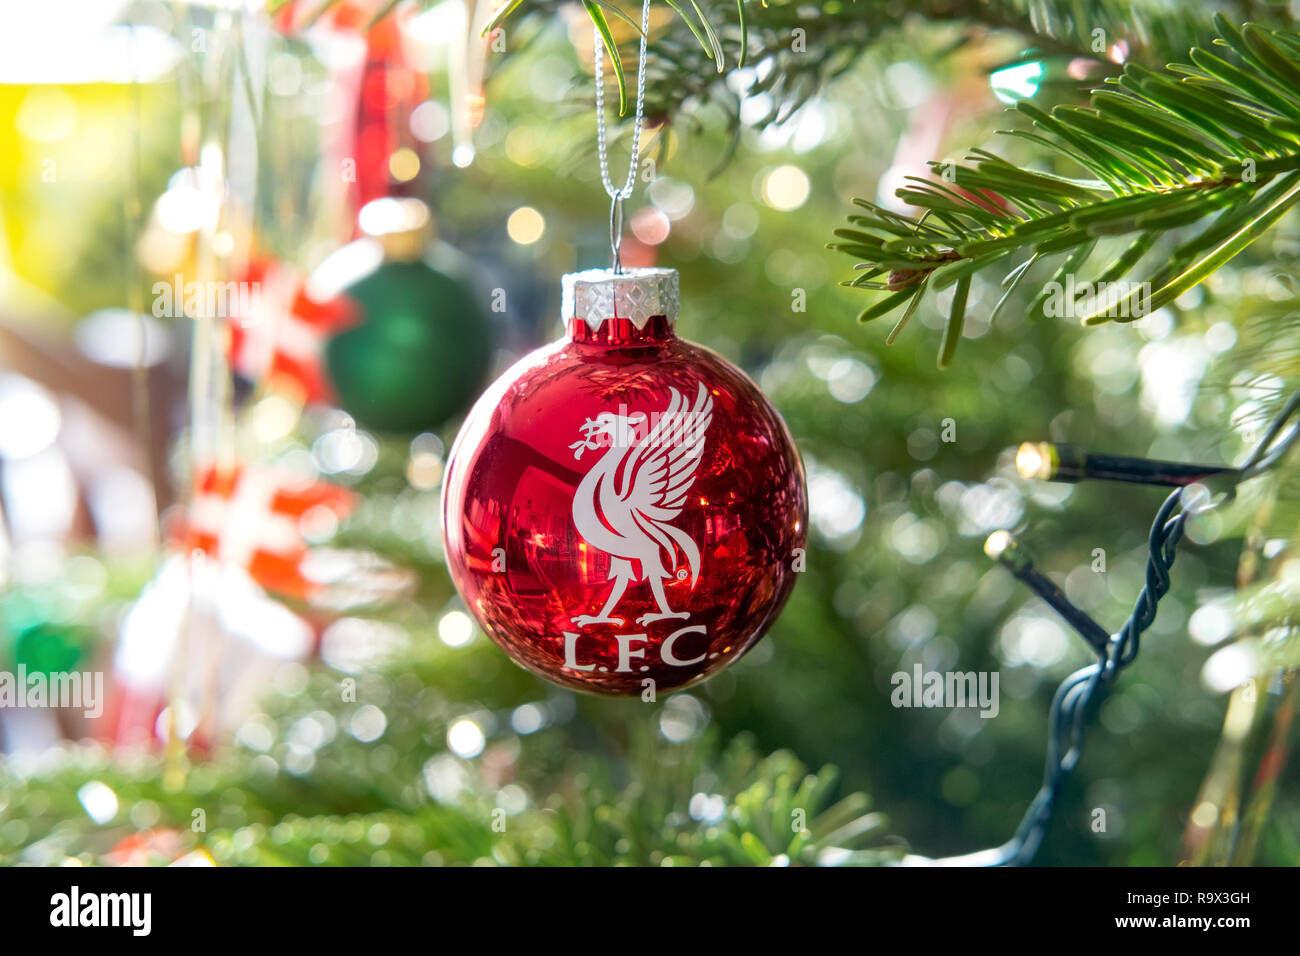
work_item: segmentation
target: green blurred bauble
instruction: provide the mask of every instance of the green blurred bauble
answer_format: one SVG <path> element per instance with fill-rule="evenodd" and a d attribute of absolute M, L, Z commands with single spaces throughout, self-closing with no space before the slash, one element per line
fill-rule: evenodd
<path fill-rule="evenodd" d="M 326 346 L 326 364 L 342 408 L 361 426 L 375 431 L 410 433 L 434 429 L 470 404 L 485 384 L 492 354 L 491 323 L 465 283 L 426 264 L 408 234 L 380 236 L 389 252 L 381 264 L 343 290 L 363 311 L 362 323 L 333 337 Z"/>
<path fill-rule="evenodd" d="M 82 657 L 84 637 L 80 628 L 43 622 L 26 627 L 14 637 L 12 655 L 15 663 L 24 667 L 28 673 L 52 674 L 70 672 Z"/>

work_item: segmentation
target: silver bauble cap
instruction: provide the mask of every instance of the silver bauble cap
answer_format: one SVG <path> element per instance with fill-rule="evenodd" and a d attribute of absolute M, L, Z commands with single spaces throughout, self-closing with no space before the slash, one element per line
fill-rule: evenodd
<path fill-rule="evenodd" d="M 677 269 L 653 267 L 630 269 L 617 273 L 609 269 L 592 269 L 564 275 L 562 282 L 562 316 L 566 322 L 575 317 L 582 318 L 594 332 L 606 319 L 615 317 L 631 320 L 638 329 L 643 328 L 652 316 L 664 315 L 671 325 L 676 320 L 680 305 L 679 279 Z"/>

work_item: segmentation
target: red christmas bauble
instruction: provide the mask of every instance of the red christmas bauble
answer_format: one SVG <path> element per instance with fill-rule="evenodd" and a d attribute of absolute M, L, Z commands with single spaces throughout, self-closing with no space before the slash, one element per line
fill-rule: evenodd
<path fill-rule="evenodd" d="M 451 450 L 443 491 L 444 542 L 449 570 L 464 602 L 488 635 L 522 666 L 560 685 L 601 694 L 641 695 L 649 678 L 660 691 L 702 680 L 739 658 L 762 637 L 789 595 L 802 560 L 807 524 L 806 480 L 794 444 L 780 416 L 750 379 L 718 355 L 676 337 L 677 273 L 669 269 L 638 269 L 622 273 L 596 270 L 565 276 L 566 336 L 526 356 L 492 385 L 473 408 Z"/>

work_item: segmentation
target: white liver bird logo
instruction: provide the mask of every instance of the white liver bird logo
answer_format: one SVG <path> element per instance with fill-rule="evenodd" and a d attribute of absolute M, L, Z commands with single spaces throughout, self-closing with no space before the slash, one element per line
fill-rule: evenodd
<path fill-rule="evenodd" d="M 667 407 L 639 441 L 634 426 L 646 423 L 645 413 L 619 414 L 603 412 L 581 425 L 584 439 L 571 445 L 577 460 L 586 449 L 609 448 L 588 472 L 575 493 L 572 512 L 576 529 L 589 545 L 611 555 L 609 576 L 614 583 L 602 609 L 596 615 L 579 615 L 571 619 L 581 627 L 600 623 L 625 624 L 622 618 L 611 616 L 631 581 L 648 581 L 659 611 L 637 617 L 638 626 L 669 618 L 688 619 L 689 612 L 673 610 L 668 606 L 663 583 L 685 559 L 693 588 L 700 573 L 700 553 L 694 541 L 671 523 L 680 514 L 704 449 L 705 435 L 712 418 L 713 400 L 704 384 L 700 385 L 692 409 L 674 387 Z M 678 572 L 684 581 L 688 572 Z"/>

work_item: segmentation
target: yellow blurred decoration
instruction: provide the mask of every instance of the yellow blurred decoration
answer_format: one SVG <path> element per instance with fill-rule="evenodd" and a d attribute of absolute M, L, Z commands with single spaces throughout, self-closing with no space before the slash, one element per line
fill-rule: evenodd
<path fill-rule="evenodd" d="M 123 83 L 91 82 L 54 84 L 0 82 L 0 293 L 4 306 L 16 314 L 50 311 L 50 299 L 75 312 L 95 307 L 94 291 L 77 287 L 75 268 L 80 258 L 106 237 L 84 225 L 100 211 L 103 221 L 119 221 L 120 214 L 110 215 L 108 203 L 118 208 L 130 180 L 135 124 L 131 85 Z M 141 111 L 146 116 L 158 116 L 164 91 L 156 84 L 140 85 Z M 107 298 L 120 297 L 120 289 L 108 290 Z"/>

